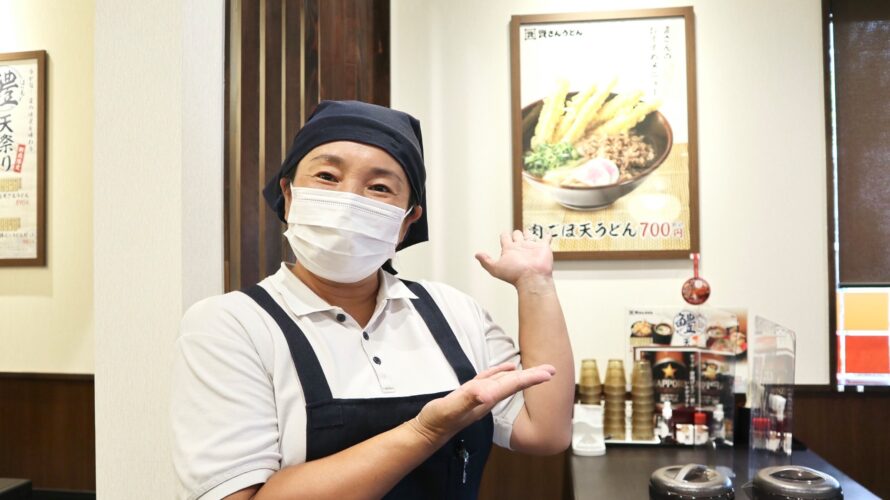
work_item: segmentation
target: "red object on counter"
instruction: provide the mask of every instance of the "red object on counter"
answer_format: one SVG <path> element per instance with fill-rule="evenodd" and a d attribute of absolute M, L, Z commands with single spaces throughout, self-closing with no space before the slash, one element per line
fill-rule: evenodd
<path fill-rule="evenodd" d="M 702 412 L 696 412 L 694 415 L 694 424 L 699 425 L 707 425 L 707 414 Z"/>
<path fill-rule="evenodd" d="M 756 417 L 752 419 L 752 426 L 754 430 L 763 431 L 768 430 L 770 426 L 770 422 L 769 418 L 763 417 Z"/>

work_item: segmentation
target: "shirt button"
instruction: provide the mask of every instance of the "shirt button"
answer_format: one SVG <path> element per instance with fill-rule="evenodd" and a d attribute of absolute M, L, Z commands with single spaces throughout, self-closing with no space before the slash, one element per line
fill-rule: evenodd
<path fill-rule="evenodd" d="M 336 320 L 341 323 L 345 321 L 346 320 L 346 316 L 342 313 L 338 313 L 336 316 Z"/>
<path fill-rule="evenodd" d="M 369 340 L 369 334 L 367 332 L 363 332 L 363 337 L 365 340 Z"/>
<path fill-rule="evenodd" d="M 376 356 L 375 355 L 372 359 L 375 364 L 380 365 L 382 362 L 380 358 Z"/>

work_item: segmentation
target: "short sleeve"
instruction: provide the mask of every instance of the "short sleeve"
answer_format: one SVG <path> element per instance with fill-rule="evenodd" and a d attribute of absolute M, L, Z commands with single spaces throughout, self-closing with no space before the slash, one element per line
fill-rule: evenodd
<path fill-rule="evenodd" d="M 477 304 L 479 318 L 485 341 L 485 350 L 487 354 L 488 368 L 505 362 L 511 362 L 517 369 L 521 369 L 520 354 L 514 339 L 504 332 L 502 328 L 493 320 L 487 311 Z M 512 434 L 513 425 L 524 404 L 523 394 L 521 391 L 496 404 L 492 411 L 494 422 L 494 431 L 493 442 L 500 447 L 510 449 L 510 441 Z"/>
<path fill-rule="evenodd" d="M 200 302 L 189 309 L 182 319 L 180 335 L 176 342 L 172 377 L 171 406 L 174 463 L 179 484 L 178 498 L 193 499 L 218 499 L 252 485 L 265 482 L 280 466 L 279 438 L 273 388 L 270 377 L 248 332 L 250 328 L 266 328 L 259 316 L 245 300 L 232 293 Z"/>

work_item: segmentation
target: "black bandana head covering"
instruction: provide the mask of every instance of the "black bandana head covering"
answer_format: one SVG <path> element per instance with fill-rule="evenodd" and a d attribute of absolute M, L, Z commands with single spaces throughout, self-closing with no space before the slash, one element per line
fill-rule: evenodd
<path fill-rule="evenodd" d="M 357 101 L 322 101 L 297 134 L 277 176 L 270 180 L 263 191 L 266 201 L 282 221 L 286 223 L 285 204 L 279 181 L 295 168 L 308 152 L 323 144 L 336 141 L 351 141 L 376 147 L 385 151 L 401 165 L 409 182 L 414 201 L 423 208 L 422 217 L 412 224 L 397 250 L 428 240 L 427 212 L 424 187 L 426 175 L 424 163 L 421 130 L 419 121 L 407 113 L 376 105 Z"/>

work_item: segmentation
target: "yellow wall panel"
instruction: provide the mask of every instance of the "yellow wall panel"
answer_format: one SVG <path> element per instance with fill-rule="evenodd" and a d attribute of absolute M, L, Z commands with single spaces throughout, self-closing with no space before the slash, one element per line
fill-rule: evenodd
<path fill-rule="evenodd" d="M 888 293 L 851 293 L 844 293 L 844 316 L 842 325 L 845 330 L 888 330 Z"/>
<path fill-rule="evenodd" d="M 47 51 L 46 168 L 47 263 L 45 267 L 0 267 L 0 372 L 94 373 L 93 255 L 93 58 L 94 0 L 0 0 L 0 53 L 42 50 Z M 121 116 L 122 123 L 126 123 L 124 112 Z"/>

